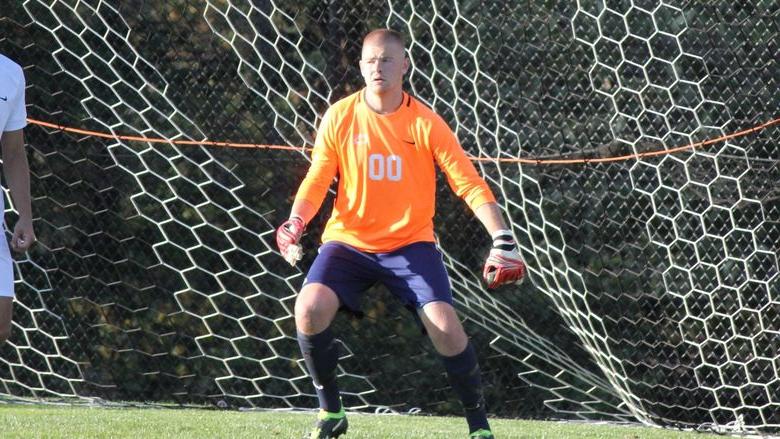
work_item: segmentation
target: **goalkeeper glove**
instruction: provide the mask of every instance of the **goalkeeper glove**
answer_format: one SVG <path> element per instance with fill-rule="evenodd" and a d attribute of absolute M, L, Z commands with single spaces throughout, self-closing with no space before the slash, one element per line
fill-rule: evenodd
<path fill-rule="evenodd" d="M 493 248 L 491 249 L 486 261 L 483 272 L 483 277 L 487 285 L 487 288 L 492 289 L 502 285 L 512 283 L 517 284 L 521 283 L 525 275 L 526 270 L 525 265 L 518 252 L 517 246 L 510 230 L 499 230 L 492 235 L 493 241 Z"/>
<path fill-rule="evenodd" d="M 288 263 L 293 266 L 302 258 L 302 247 L 298 244 L 305 228 L 305 223 L 299 216 L 292 216 L 277 229 L 276 239 L 279 252 Z"/>

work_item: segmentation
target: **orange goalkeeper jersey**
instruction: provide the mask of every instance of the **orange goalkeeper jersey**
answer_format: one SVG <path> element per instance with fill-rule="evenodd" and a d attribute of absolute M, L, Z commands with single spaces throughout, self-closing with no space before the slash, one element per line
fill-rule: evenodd
<path fill-rule="evenodd" d="M 362 90 L 335 103 L 324 115 L 316 139 L 310 168 L 296 195 L 296 200 L 304 199 L 319 208 L 334 177 L 339 176 L 336 197 L 332 214 L 324 230 L 322 242 L 338 241 L 368 252 L 388 252 L 414 242 L 434 242 L 433 223 L 436 188 L 435 163 L 444 171 L 452 189 L 473 209 L 496 199 L 465 153 L 451 130 L 443 119 L 422 103 L 404 92 L 401 107 L 389 114 L 379 114 L 367 107 Z"/>

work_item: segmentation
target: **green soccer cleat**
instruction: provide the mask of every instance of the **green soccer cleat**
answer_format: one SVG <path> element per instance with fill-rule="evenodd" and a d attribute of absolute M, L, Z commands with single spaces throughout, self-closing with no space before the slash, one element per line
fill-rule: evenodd
<path fill-rule="evenodd" d="M 470 433 L 469 438 L 470 439 L 494 439 L 494 436 L 490 430 L 480 429 L 478 430 Z"/>
<path fill-rule="evenodd" d="M 318 415 L 316 424 L 314 430 L 304 439 L 325 439 L 336 438 L 346 433 L 348 424 L 343 405 L 339 412 L 337 413 L 328 412 L 324 410 L 320 410 Z"/>

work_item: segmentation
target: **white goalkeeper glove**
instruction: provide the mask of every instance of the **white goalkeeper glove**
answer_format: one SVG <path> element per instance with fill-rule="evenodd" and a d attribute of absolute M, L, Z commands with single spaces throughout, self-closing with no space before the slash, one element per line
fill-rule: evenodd
<path fill-rule="evenodd" d="M 520 256 L 512 234 L 510 230 L 499 230 L 492 235 L 493 241 L 493 247 L 490 251 L 483 270 L 483 278 L 488 288 L 492 289 L 502 285 L 512 283 L 517 284 L 521 283 L 524 278 L 526 270 L 525 265 Z"/>
<path fill-rule="evenodd" d="M 303 252 L 299 242 L 306 226 L 304 222 L 299 216 L 293 216 L 283 223 L 277 230 L 276 239 L 277 245 L 281 255 L 290 265 L 294 266 L 302 257 Z"/>

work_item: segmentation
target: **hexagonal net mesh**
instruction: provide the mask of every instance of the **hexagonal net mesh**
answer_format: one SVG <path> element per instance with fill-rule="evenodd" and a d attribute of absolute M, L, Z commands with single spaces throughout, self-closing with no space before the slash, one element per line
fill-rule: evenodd
<path fill-rule="evenodd" d="M 274 228 L 287 214 L 292 195 L 306 170 L 316 126 L 327 105 L 362 86 L 357 66 L 361 38 L 371 27 L 390 26 L 407 34 L 411 67 L 407 88 L 448 120 L 468 153 L 481 158 L 591 159 L 670 149 L 749 128 L 778 116 L 777 2 L 614 0 L 519 2 L 460 0 L 128 1 L 27 0 L 0 12 L 0 50 L 25 66 L 29 117 L 102 132 L 176 140 L 219 140 L 297 146 L 295 151 L 217 148 L 101 138 L 32 126 L 27 128 L 39 246 L 18 261 L 13 336 L 0 350 L 0 400 L 136 401 L 269 408 L 313 408 L 317 402 L 297 349 L 291 311 L 328 209 L 324 208 L 304 240 L 309 250 L 300 268 L 289 268 L 274 250 Z M 776 126 L 751 135 L 677 153 L 608 162 L 553 166 L 480 160 L 481 172 L 495 189 L 529 266 L 530 282 L 488 294 L 479 283 L 480 264 L 490 244 L 466 206 L 440 186 L 436 230 L 451 278 L 457 306 L 480 354 L 491 412 L 501 416 L 581 418 L 773 431 L 780 428 L 780 244 L 780 159 Z M 336 327 L 343 349 L 339 369 L 345 404 L 350 408 L 453 413 L 458 409 L 434 354 L 407 314 L 382 288 L 370 292 L 365 320 L 338 319 Z"/>

